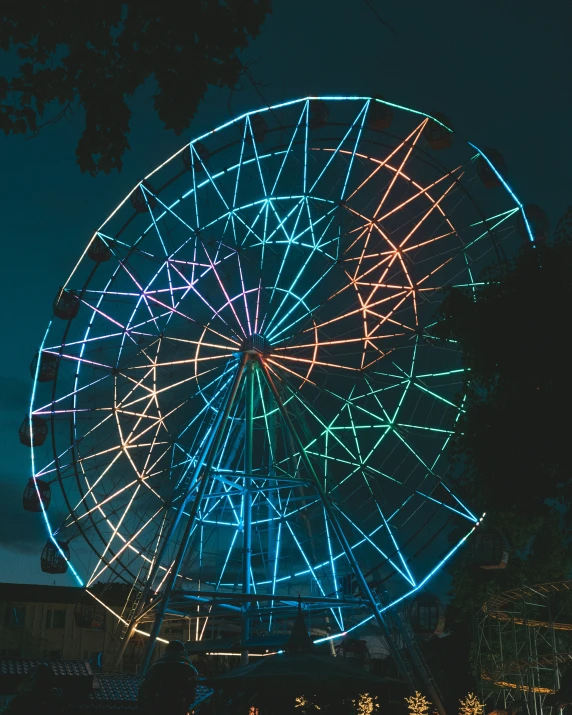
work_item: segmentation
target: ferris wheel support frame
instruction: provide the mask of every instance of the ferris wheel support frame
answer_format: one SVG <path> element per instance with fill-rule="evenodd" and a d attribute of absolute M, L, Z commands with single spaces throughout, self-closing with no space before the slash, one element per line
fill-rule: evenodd
<path fill-rule="evenodd" d="M 155 606 L 155 602 L 149 603 L 149 597 L 167 548 L 183 516 L 194 486 L 197 484 L 201 469 L 208 455 L 219 428 L 223 425 L 222 417 L 207 441 L 201 457 L 196 464 L 193 476 L 190 481 L 188 488 L 184 494 L 174 519 L 170 523 L 166 531 L 157 547 L 153 562 L 146 577 L 144 585 L 121 639 L 114 663 L 114 669 L 118 670 L 128 644 L 137 626 L 142 620 Z"/>
<path fill-rule="evenodd" d="M 150 634 L 147 648 L 141 666 L 141 673 L 145 674 L 149 666 L 165 613 L 168 607 L 170 594 L 175 584 L 179 569 L 186 553 L 192 530 L 194 526 L 199 507 L 210 479 L 210 475 L 216 455 L 221 443 L 225 427 L 231 412 L 243 375 L 244 368 L 248 360 L 248 355 L 245 351 L 242 356 L 231 387 L 221 419 L 218 425 L 210 447 L 207 461 L 202 473 L 202 480 L 198 474 L 197 490 L 176 557 L 169 570 Z"/>
<path fill-rule="evenodd" d="M 375 596 L 362 572 L 338 520 L 333 506 L 323 488 L 273 379 L 271 373 L 262 356 L 254 350 L 245 350 L 242 355 L 220 419 L 207 450 L 206 459 L 200 459 L 194 482 L 198 487 L 177 554 L 168 573 L 160 600 L 142 610 L 134 620 L 138 622 L 144 614 L 157 607 L 145 654 L 141 666 L 141 672 L 145 674 L 150 664 L 155 646 L 178 574 L 189 544 L 190 538 L 209 479 L 243 376 L 246 371 L 245 438 L 245 474 L 252 473 L 253 428 L 253 378 L 255 365 L 259 367 L 270 390 L 288 433 L 308 473 L 311 485 L 315 489 L 365 599 L 371 609 L 373 616 L 377 622 L 400 674 L 410 688 L 414 688 L 418 679 L 423 684 L 435 705 L 439 715 L 446 715 L 441 699 L 413 644 L 400 626 L 398 613 L 391 615 L 407 649 L 413 668 L 409 669 L 394 639 L 380 607 L 382 603 L 380 595 Z M 248 640 L 250 629 L 250 600 L 251 536 L 250 508 L 252 496 L 245 477 L 242 562 L 244 602 L 241 609 L 241 632 L 243 644 Z M 249 655 L 247 648 L 241 648 L 241 664 L 247 664 Z M 148 592 L 152 586 L 150 577 L 144 587 Z M 179 510 L 179 516 L 184 511 L 185 499 Z M 128 633 L 136 626 L 134 622 Z M 173 522 L 179 523 L 180 517 Z"/>

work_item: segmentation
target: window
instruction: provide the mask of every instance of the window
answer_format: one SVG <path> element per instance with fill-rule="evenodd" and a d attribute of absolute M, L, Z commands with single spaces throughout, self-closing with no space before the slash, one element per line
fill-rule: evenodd
<path fill-rule="evenodd" d="M 48 660 L 56 660 L 61 659 L 62 655 L 60 650 L 43 650 L 42 653 L 42 658 L 44 658 Z"/>
<path fill-rule="evenodd" d="M 46 614 L 46 628 L 55 629 L 64 629 L 66 621 L 66 609 L 47 609 Z"/>
<path fill-rule="evenodd" d="M 23 628 L 25 624 L 25 606 L 7 606 L 5 610 L 5 625 L 10 628 Z"/>

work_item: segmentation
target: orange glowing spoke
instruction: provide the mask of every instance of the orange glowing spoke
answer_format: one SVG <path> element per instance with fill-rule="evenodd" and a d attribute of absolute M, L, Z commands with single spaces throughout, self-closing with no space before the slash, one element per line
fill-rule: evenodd
<path fill-rule="evenodd" d="M 360 372 L 359 369 L 327 362 L 307 359 L 291 356 L 281 355 L 281 359 L 304 363 L 305 364 L 319 365 L 321 366 L 332 367 L 340 369 L 348 370 L 356 372 Z"/>
<path fill-rule="evenodd" d="M 418 198 L 424 196 L 430 200 L 432 200 L 427 192 L 449 177 L 448 173 L 444 175 L 429 185 L 418 189 L 418 192 L 409 198 L 405 200 L 398 206 L 394 208 L 382 216 L 378 217 L 376 220 L 380 223 L 398 211 L 404 208 L 408 204 Z M 408 180 L 408 177 L 400 171 L 396 170 L 402 177 Z M 463 168 L 460 166 L 450 172 L 452 174 Z M 389 168 L 393 170 L 393 167 L 387 167 Z"/>
<path fill-rule="evenodd" d="M 409 252 L 443 239 L 457 234 L 457 231 L 453 229 L 453 230 L 448 232 L 444 234 L 441 234 L 425 241 L 411 245 L 403 249 L 403 253 Z"/>
<path fill-rule="evenodd" d="M 391 171 L 398 173 L 421 193 L 423 193 L 432 204 L 438 203 L 428 194 L 428 188 L 421 185 L 404 172 L 396 167 L 388 163 L 387 160 L 379 160 L 364 154 L 356 154 L 356 157 L 363 158 L 378 164 L 382 163 Z M 457 233 L 450 220 L 446 215 L 442 208 L 438 204 L 437 209 L 451 228 L 451 232 L 443 235 L 438 238 L 442 238 Z M 367 221 L 366 217 L 363 216 L 349 207 L 345 207 L 350 211 L 364 220 Z M 445 178 L 463 168 L 459 166 L 444 177 Z M 464 171 L 453 183 L 452 186 L 464 175 Z M 400 204 L 402 205 L 391 211 L 395 211 L 403 207 L 404 203 Z M 342 152 L 347 154 L 350 152 L 344 151 Z M 360 258 L 351 260 L 361 260 Z M 426 244 L 417 244 L 421 246 Z M 403 249 L 407 251 L 412 249 Z"/>
<path fill-rule="evenodd" d="M 366 183 L 394 156 L 401 150 L 404 145 L 411 141 L 415 134 L 421 132 L 427 122 L 426 118 L 422 123 L 413 130 L 384 160 L 379 161 L 379 166 L 371 173 L 369 177 L 364 180 L 361 185 L 357 187 L 354 191 L 346 200 L 347 201 L 351 200 L 355 194 L 357 194 Z M 349 153 L 346 149 L 340 153 Z M 414 140 L 414 144 L 417 141 L 418 137 Z"/>
<path fill-rule="evenodd" d="M 204 361 L 220 360 L 220 359 L 232 357 L 236 352 L 231 352 L 229 353 L 224 353 L 216 356 L 196 357 L 185 360 L 172 361 L 161 363 L 155 363 L 152 367 L 164 367 L 168 366 L 189 364 Z M 143 369 L 147 369 L 149 365 L 137 365 L 126 368 L 128 370 Z"/>
<path fill-rule="evenodd" d="M 322 328 L 326 326 L 347 318 L 353 315 L 360 314 L 364 311 L 361 307 L 338 316 L 330 320 L 303 330 L 302 333 L 306 333 L 312 330 Z M 370 306 L 366 306 L 369 312 L 369 309 L 394 299 L 399 296 L 402 295 L 403 291 L 395 295 L 389 296 L 374 303 Z"/>
<path fill-rule="evenodd" d="M 218 370 L 221 368 L 213 367 L 192 376 L 176 383 L 172 383 L 163 388 L 154 391 L 152 388 L 142 384 L 142 380 L 137 382 L 128 375 L 126 377 L 129 381 L 141 387 L 149 393 L 147 394 L 136 398 L 129 402 L 124 402 L 128 397 L 134 393 L 136 388 L 132 389 L 129 394 L 125 396 L 119 404 L 125 407 L 131 407 L 139 402 L 147 400 L 154 393 L 157 395 L 174 388 L 188 381 L 194 381 L 198 378 Z"/>
<path fill-rule="evenodd" d="M 369 296 L 364 305 L 367 307 L 370 307 L 370 303 L 373 299 L 379 287 L 383 286 L 385 279 L 394 263 L 398 255 L 397 251 L 391 258 L 388 265 L 385 269 L 375 285 L 376 287 L 370 292 Z M 375 270 L 379 268 L 380 264 L 378 264 L 364 274 L 363 273 L 362 277 Z M 372 305 L 377 305 L 377 302 Z"/>
<path fill-rule="evenodd" d="M 361 240 L 368 232 L 371 232 L 371 221 L 366 219 L 366 223 L 362 226 L 360 226 L 358 230 L 360 231 L 359 235 L 352 241 L 344 251 L 344 255 L 351 251 Z M 356 212 L 350 209 L 350 212 L 355 214 Z"/>
<path fill-rule="evenodd" d="M 374 327 L 374 331 L 379 329 L 382 325 L 390 319 L 390 318 L 396 311 L 407 299 L 411 293 L 410 291 L 388 314 L 382 317 L 378 325 Z"/>
<path fill-rule="evenodd" d="M 373 311 L 368 311 L 368 316 L 373 316 L 381 321 L 389 322 L 393 325 L 397 325 L 404 330 L 411 332 L 415 332 L 415 328 L 405 324 L 396 319 L 391 317 L 391 313 L 385 314 L 380 314 Z M 374 327 L 371 332 L 368 333 L 367 337 L 374 337 L 373 332 L 376 328 Z"/>
<path fill-rule="evenodd" d="M 367 342 L 368 338 L 366 337 L 361 337 L 359 338 L 352 338 L 336 340 L 328 340 L 312 343 L 308 343 L 296 345 L 280 346 L 275 347 L 272 351 L 294 350 L 303 349 L 317 346 L 319 347 L 327 345 L 358 343 Z M 376 339 L 384 339 L 398 336 L 403 334 L 395 334 L 391 335 L 378 336 L 380 337 Z"/>
<path fill-rule="evenodd" d="M 439 266 L 434 269 L 427 274 L 426 276 L 419 281 L 419 285 L 423 283 L 436 273 L 436 272 L 440 270 L 446 265 L 452 261 L 453 259 L 454 258 L 450 257 Z"/>
<path fill-rule="evenodd" d="M 373 215 L 374 220 L 377 217 L 390 193 L 399 176 L 403 176 L 401 172 L 403 168 L 409 159 L 421 135 L 424 128 L 427 123 L 428 119 L 425 119 L 419 126 L 406 154 L 401 163 L 397 172 L 395 172 L 389 185 L 376 210 Z"/>
<path fill-rule="evenodd" d="M 436 208 L 440 208 L 440 203 L 449 193 L 456 185 L 453 182 L 435 202 L 428 210 L 409 233 L 403 240 L 400 245 L 401 250 L 409 239 L 425 221 L 431 214 Z"/>
<path fill-rule="evenodd" d="M 401 172 L 404 179 L 411 183 L 414 187 L 423 190 L 423 187 L 407 175 Z M 439 205 L 438 209 L 441 214 L 445 220 L 449 225 L 454 233 L 456 233 L 452 224 L 450 220 L 446 215 L 442 208 Z M 435 203 L 435 201 L 428 192 L 425 192 L 426 197 L 431 203 Z M 458 179 L 454 180 L 452 185 L 454 186 L 458 180 L 464 175 L 464 171 L 458 178 Z M 389 168 L 397 172 L 397 169 L 388 165 L 388 169 Z"/>
<path fill-rule="evenodd" d="M 371 235 L 372 230 L 375 228 L 382 237 L 391 247 L 395 251 L 397 247 L 382 230 L 378 225 L 357 211 L 350 207 L 348 207 L 351 213 L 360 217 L 365 221 L 368 221 L 368 236 L 363 246 L 361 255 L 359 258 L 354 276 L 354 280 L 359 272 Z"/>
<path fill-rule="evenodd" d="M 409 285 L 399 285 L 386 283 L 372 282 L 359 281 L 355 281 L 354 284 L 360 286 L 369 287 L 382 288 L 402 291 L 408 290 L 413 286 Z"/>
<path fill-rule="evenodd" d="M 341 289 L 331 294 L 329 301 L 339 296 L 350 288 L 356 285 L 356 280 L 352 277 L 350 273 L 344 269 L 345 274 L 348 279 L 349 283 L 345 284 Z M 366 275 L 385 263 L 385 260 L 384 260 L 377 263 L 374 267 L 370 269 L 362 275 Z M 389 255 L 387 260 L 391 261 L 393 255 Z"/>
<path fill-rule="evenodd" d="M 289 373 L 293 375 L 298 379 L 317 387 L 317 384 L 311 380 L 290 369 L 284 365 L 282 365 L 277 361 L 267 357 L 266 362 L 270 363 Z M 270 367 L 271 372 L 278 378 L 276 379 L 282 380 L 279 374 L 274 370 Z"/>
<path fill-rule="evenodd" d="M 193 345 L 197 345 L 219 349 L 224 350 L 228 350 L 230 346 L 213 343 L 199 342 L 201 341 L 173 337 L 169 336 L 164 336 L 165 340 L 183 343 Z M 235 344 L 237 344 L 234 341 L 230 341 Z"/>
<path fill-rule="evenodd" d="M 168 312 L 173 313 L 182 317 L 194 324 L 199 325 L 206 330 L 208 330 L 224 340 L 225 340 L 239 346 L 240 344 L 239 340 L 234 340 L 210 327 L 205 325 L 176 309 L 166 304 L 151 296 L 148 296 L 150 300 L 165 308 Z M 221 318 L 217 311 L 214 311 L 219 318 L 230 328 L 224 319 Z"/>
<path fill-rule="evenodd" d="M 383 257 L 387 258 L 393 255 L 394 251 L 387 250 L 389 251 L 369 254 L 364 255 L 363 258 L 365 260 Z M 344 262 L 357 261 L 361 260 L 361 256 L 356 256 L 354 257 L 350 257 L 344 258 Z"/>
<path fill-rule="evenodd" d="M 394 351 L 393 349 L 386 353 L 381 355 L 363 366 L 362 370 L 368 370 L 375 364 L 381 360 L 382 360 Z"/>

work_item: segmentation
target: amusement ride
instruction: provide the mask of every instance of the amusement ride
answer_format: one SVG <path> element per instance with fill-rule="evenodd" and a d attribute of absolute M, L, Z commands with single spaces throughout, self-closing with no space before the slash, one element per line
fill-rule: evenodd
<path fill-rule="evenodd" d="M 40 564 L 46 573 L 71 573 L 101 606 L 100 584 L 125 584 L 125 608 L 117 612 L 117 663 L 133 636 L 145 638 L 144 671 L 165 619 L 186 617 L 193 640 L 233 636 L 245 664 L 254 645 L 281 633 L 302 601 L 319 642 L 336 642 L 368 623 L 375 626 L 405 681 L 422 686 L 442 712 L 437 687 L 399 607 L 420 592 L 478 526 L 481 519 L 455 492 L 446 450 L 463 409 L 464 371 L 456 344 L 439 338 L 437 310 L 450 287 L 475 292 L 484 266 L 505 261 L 519 241 L 533 241 L 542 229 L 542 216 L 521 204 L 508 183 L 501 155 L 460 140 L 445 116 L 412 110 L 375 97 L 310 97 L 247 113 L 193 140 L 141 181 L 94 233 L 53 302 L 53 314 L 32 365 L 33 388 L 29 412 L 20 430 L 20 440 L 31 448 L 32 475 L 24 496 L 25 508 L 43 513 L 49 534 Z"/>

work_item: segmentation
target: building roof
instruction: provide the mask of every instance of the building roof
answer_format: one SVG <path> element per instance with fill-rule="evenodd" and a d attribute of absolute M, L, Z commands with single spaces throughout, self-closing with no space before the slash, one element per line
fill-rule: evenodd
<path fill-rule="evenodd" d="M 89 663 L 78 660 L 58 660 L 13 658 L 1 658 L 0 663 L 0 694 L 14 694 L 18 686 L 38 665 L 45 664 L 49 666 L 53 675 L 53 686 L 64 691 L 85 696 L 92 690 L 93 676 Z"/>
<path fill-rule="evenodd" d="M 138 691 L 143 678 L 139 675 L 98 673 L 94 676 L 88 663 L 84 661 L 58 660 L 51 661 L 31 659 L 0 659 L 0 693 L 13 694 L 21 681 L 37 664 L 48 663 L 55 676 L 54 685 L 61 692 L 64 703 L 73 704 L 73 712 L 89 713 L 94 712 L 138 712 L 137 699 Z M 197 694 L 194 707 L 209 698 L 214 691 L 210 688 L 202 684 L 197 687 Z"/>
<path fill-rule="evenodd" d="M 56 678 L 64 676 L 71 676 L 92 678 L 92 673 L 91 668 L 88 662 L 79 660 L 57 660 L 37 659 L 15 658 L 0 658 L 0 676 L 26 676 L 32 669 L 41 664 L 48 664 Z"/>
<path fill-rule="evenodd" d="M 143 679 L 141 676 L 125 674 L 112 674 L 98 673 L 94 679 L 94 683 L 93 690 L 89 697 L 94 700 L 113 701 L 136 701 L 139 687 Z"/>

